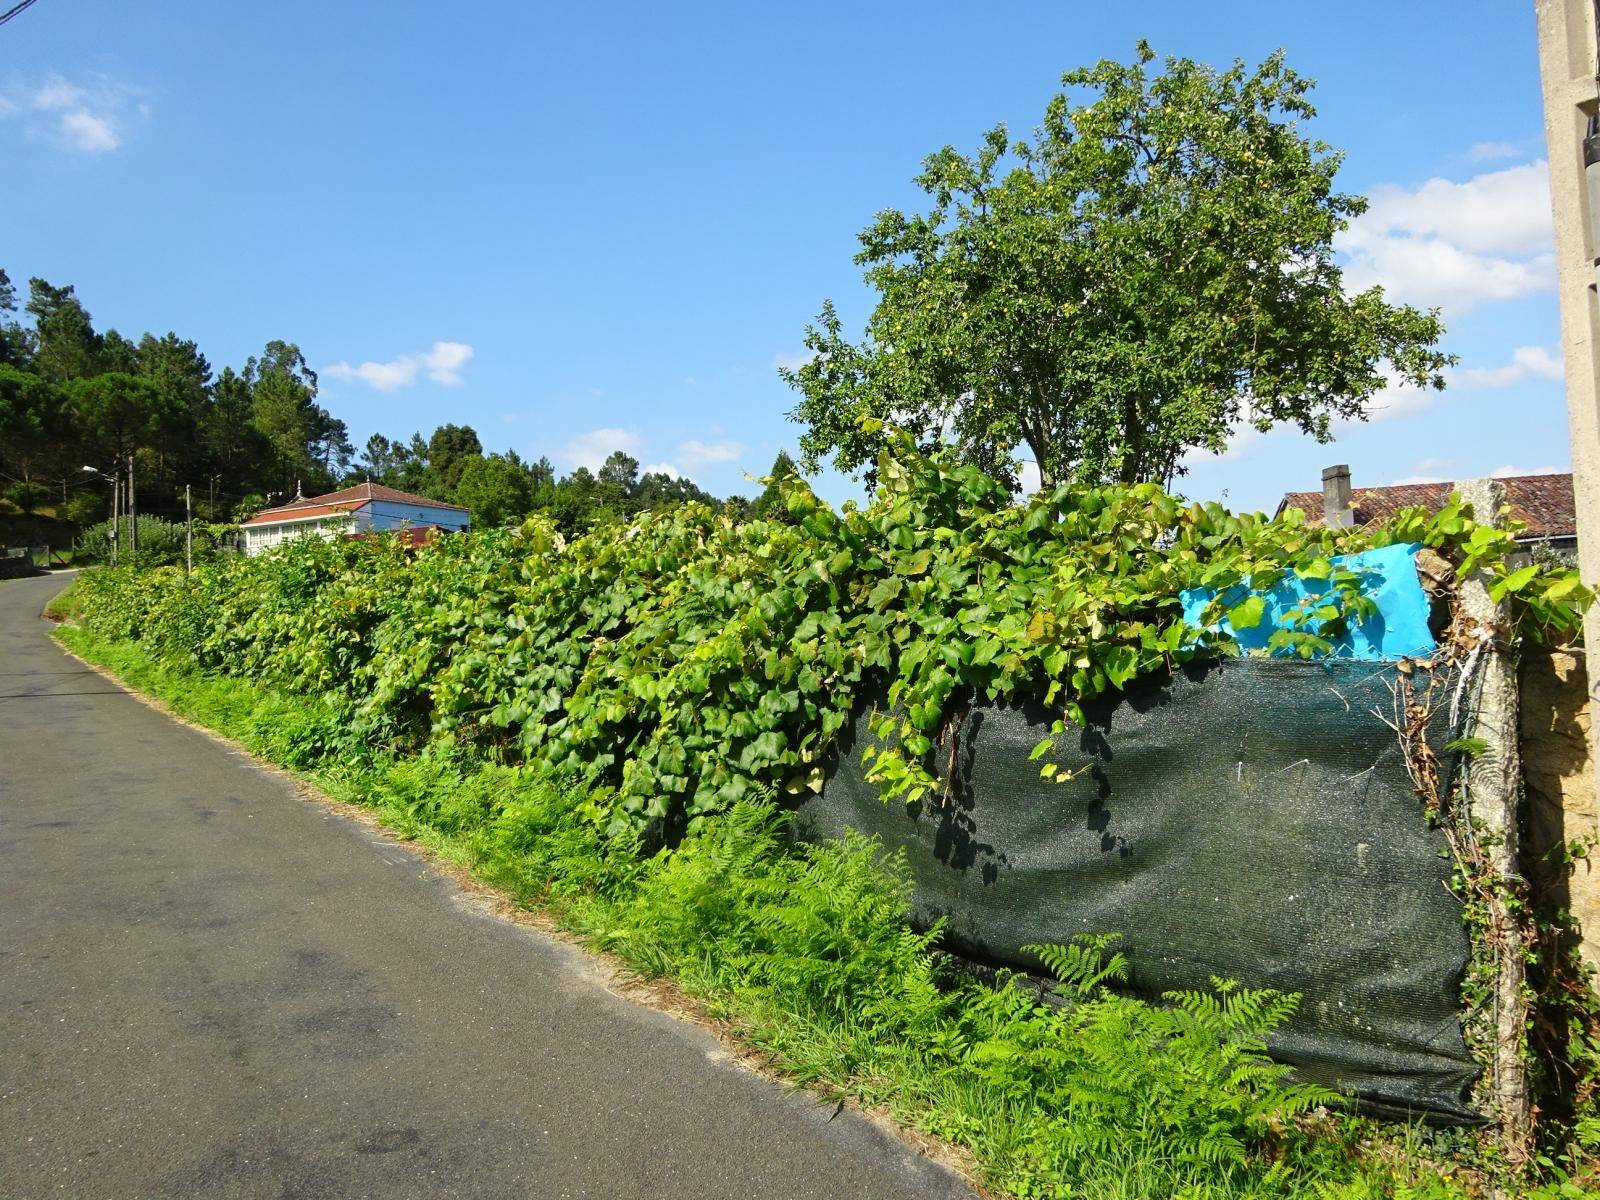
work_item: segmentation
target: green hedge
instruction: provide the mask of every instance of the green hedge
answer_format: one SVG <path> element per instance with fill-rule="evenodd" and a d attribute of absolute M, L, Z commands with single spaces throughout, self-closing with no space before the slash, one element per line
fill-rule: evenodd
<path fill-rule="evenodd" d="M 795 480 L 785 486 L 790 522 L 734 521 L 692 504 L 592 531 L 568 545 L 545 522 L 444 538 L 414 552 L 390 539 L 302 540 L 264 557 L 214 564 L 196 572 L 98 573 L 86 581 L 87 620 L 106 637 L 131 638 L 172 659 L 325 697 L 341 714 L 336 737 L 348 749 L 413 749 L 435 739 L 469 747 L 490 761 L 535 764 L 585 784 L 615 789 L 618 822 L 674 828 L 720 811 L 763 788 L 816 788 L 828 749 L 870 685 L 889 688 L 869 770 L 886 795 L 915 799 L 933 787 L 926 756 L 963 699 L 1030 696 L 1075 714 L 1079 702 L 1153 668 L 1234 650 L 1227 635 L 1202 635 L 1182 620 L 1178 593 L 1188 587 L 1269 586 L 1290 571 L 1331 578 L 1330 600 L 1299 629 L 1274 635 L 1285 650 L 1317 654 L 1334 627 L 1369 604 L 1352 573 L 1329 570 L 1330 556 L 1400 539 L 1435 545 L 1464 567 L 1489 569 L 1518 600 L 1528 632 L 1575 630 L 1584 593 L 1570 568 L 1506 569 L 1511 536 L 1475 524 L 1453 504 L 1436 516 L 1409 510 L 1378 531 L 1346 532 L 1307 528 L 1296 511 L 1277 521 L 1184 502 L 1152 486 L 1058 489 L 1016 506 L 1002 485 L 972 468 L 946 466 L 902 446 L 880 465 L 880 495 L 870 507 L 833 510 Z"/>

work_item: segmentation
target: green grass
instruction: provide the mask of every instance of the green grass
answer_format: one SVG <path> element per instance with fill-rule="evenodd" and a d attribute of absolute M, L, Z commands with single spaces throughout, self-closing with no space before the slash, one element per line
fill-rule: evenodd
<path fill-rule="evenodd" d="M 1069 1196 L 1095 1200 L 1310 1200 L 1453 1200 L 1474 1194 L 1423 1155 L 1417 1130 L 1385 1134 L 1369 1121 L 1311 1110 L 1324 1096 L 1290 1083 L 1265 1055 L 1260 1037 L 1286 1014 L 1293 998 L 1229 988 L 1155 1007 L 1109 989 L 1122 966 L 1110 941 L 1048 952 L 1062 980 L 1055 1003 L 1042 1003 L 1031 988 L 982 986 L 954 970 L 937 951 L 937 934 L 915 934 L 904 922 L 909 892 L 904 865 L 862 837 L 811 847 L 786 837 L 783 814 L 763 801 L 746 801 L 670 851 L 647 855 L 634 835 L 611 828 L 609 799 L 566 786 L 525 768 L 486 765 L 446 751 L 399 759 L 352 753 L 334 709 L 234 678 L 209 676 L 153 660 L 134 644 L 107 642 L 70 625 L 57 634 L 67 646 L 183 715 L 310 779 L 336 798 L 370 807 L 383 824 L 475 873 L 523 905 L 545 910 L 594 948 L 614 953 L 642 975 L 671 979 L 764 1056 L 774 1072 L 832 1098 L 848 1096 L 970 1151 L 987 1186 L 1018 1197 Z M 1550 1190 L 1535 1194 L 1553 1198 L 1585 1193 Z"/>
<path fill-rule="evenodd" d="M 74 621 L 81 615 L 84 601 L 84 591 L 77 579 L 73 579 L 64 589 L 49 600 L 44 607 L 42 615 L 49 619 L 59 622 Z"/>

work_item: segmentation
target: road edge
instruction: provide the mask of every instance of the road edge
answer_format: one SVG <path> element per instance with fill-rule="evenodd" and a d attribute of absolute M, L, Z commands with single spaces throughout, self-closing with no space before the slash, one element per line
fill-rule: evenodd
<path fill-rule="evenodd" d="M 990 1191 L 982 1184 L 975 1158 L 964 1149 L 901 1123 L 883 1106 L 864 1106 L 854 1097 L 796 1082 L 774 1069 L 771 1057 L 735 1036 L 733 1024 L 712 1015 L 706 1003 L 686 993 L 671 980 L 640 977 L 617 956 L 594 948 L 562 926 L 547 909 L 526 907 L 429 846 L 397 836 L 371 809 L 334 798 L 310 781 L 258 755 L 238 741 L 184 716 L 159 698 L 132 687 L 116 673 L 79 655 L 55 634 L 57 629 L 75 622 L 48 615 L 49 601 L 39 617 L 53 626 L 47 637 L 61 652 L 108 681 L 135 700 L 180 725 L 196 731 L 290 785 L 295 797 L 363 829 L 373 843 L 397 848 L 454 885 L 454 900 L 485 918 L 494 920 L 578 954 L 582 971 L 590 980 L 618 999 L 693 1026 L 710 1035 L 725 1052 L 723 1061 L 782 1089 L 814 1100 L 821 1107 L 834 1105 L 830 1120 L 847 1110 L 899 1144 L 913 1160 L 956 1177 L 982 1200 L 1004 1200 L 1004 1194 Z"/>

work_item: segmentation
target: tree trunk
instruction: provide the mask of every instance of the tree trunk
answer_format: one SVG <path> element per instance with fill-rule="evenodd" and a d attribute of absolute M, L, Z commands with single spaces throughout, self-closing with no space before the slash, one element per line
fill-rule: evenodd
<path fill-rule="evenodd" d="M 1144 470 L 1144 438 L 1137 400 L 1130 397 L 1124 401 L 1124 426 L 1125 450 L 1118 474 L 1119 482 L 1126 484 L 1139 482 Z"/>
<path fill-rule="evenodd" d="M 1047 444 L 1044 438 L 1037 430 L 1025 432 L 1024 441 L 1033 455 L 1040 479 L 1039 490 L 1044 491 L 1053 490 L 1057 485 L 1057 481 L 1046 457 Z"/>

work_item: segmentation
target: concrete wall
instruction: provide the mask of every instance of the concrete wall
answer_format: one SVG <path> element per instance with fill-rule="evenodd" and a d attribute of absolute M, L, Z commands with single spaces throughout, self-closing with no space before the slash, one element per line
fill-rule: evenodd
<path fill-rule="evenodd" d="M 1600 297 L 1596 290 L 1596 234 L 1587 202 L 1583 143 L 1597 99 L 1596 20 L 1592 0 L 1534 0 L 1533 8 L 1538 35 L 1564 361 L 1579 542 L 1579 564 L 1584 583 L 1594 586 L 1600 579 L 1600 341 Z M 1600 688 L 1600 604 L 1590 608 L 1585 623 L 1589 678 Z M 1600 769 L 1600 754 L 1591 736 L 1591 763 Z"/>
<path fill-rule="evenodd" d="M 1593 707 L 1589 702 L 1584 657 L 1572 651 L 1525 652 L 1520 663 L 1521 707 L 1521 739 L 1528 828 L 1524 859 L 1528 873 L 1540 890 L 1568 906 L 1582 925 L 1584 958 L 1600 966 L 1600 846 L 1566 870 L 1562 863 L 1544 858 L 1550 849 L 1564 841 L 1581 841 L 1595 832 L 1598 812 L 1591 736 Z"/>

